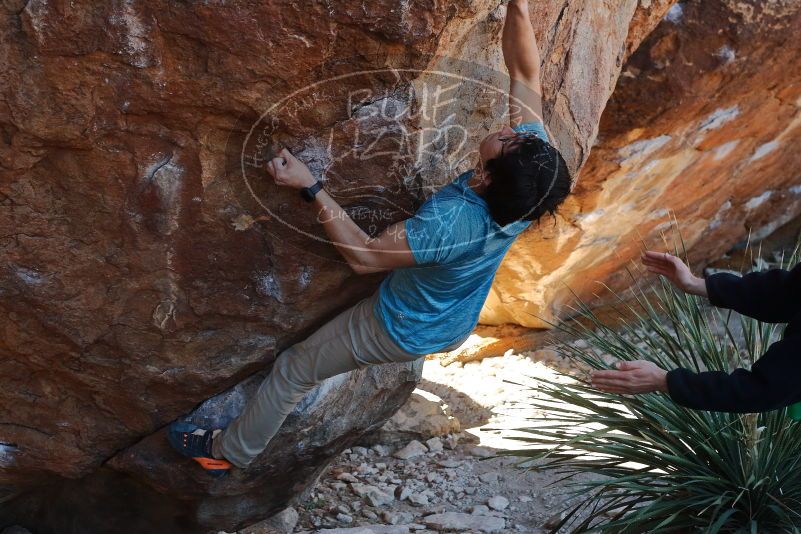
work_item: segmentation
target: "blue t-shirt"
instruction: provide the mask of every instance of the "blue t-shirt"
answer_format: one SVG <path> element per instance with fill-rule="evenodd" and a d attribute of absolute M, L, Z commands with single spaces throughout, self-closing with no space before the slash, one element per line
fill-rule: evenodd
<path fill-rule="evenodd" d="M 418 265 L 394 270 L 381 284 L 375 312 L 393 340 L 403 349 L 414 354 L 426 354 L 438 351 L 469 335 L 475 327 L 500 262 L 517 236 L 530 225 L 530 221 L 517 221 L 501 227 L 492 219 L 486 202 L 467 185 L 473 174 L 472 170 L 462 174 L 455 180 L 430 197 L 405 224 L 406 238 Z M 547 141 L 548 137 L 541 122 L 518 125 L 514 130 L 530 132 Z"/>

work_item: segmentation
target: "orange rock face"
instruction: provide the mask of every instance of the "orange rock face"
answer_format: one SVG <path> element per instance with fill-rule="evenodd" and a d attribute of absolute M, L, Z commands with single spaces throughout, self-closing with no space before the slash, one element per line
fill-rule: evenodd
<path fill-rule="evenodd" d="M 258 467 L 219 483 L 210 481 L 168 448 L 160 429 L 180 416 L 219 425 L 233 417 L 277 353 L 377 287 L 381 276 L 356 277 L 339 258 L 297 193 L 279 189 L 264 179 L 263 159 L 283 143 L 325 179 L 328 188 L 369 233 L 407 216 L 427 193 L 475 163 L 476 141 L 502 124 L 506 103 L 499 42 L 504 10 L 496 1 L 232 2 L 9 0 L 0 6 L 0 245 L 3 257 L 0 273 L 0 496 L 2 521 L 25 521 L 37 530 L 65 533 L 78 515 L 88 531 L 140 532 L 169 526 L 170 532 L 230 529 L 270 514 L 312 483 L 331 456 L 386 420 L 412 391 L 419 369 L 401 365 L 360 371 L 324 384 L 306 399 Z M 543 76 L 549 129 L 574 170 L 587 159 L 603 111 L 627 55 L 660 19 L 671 2 L 626 0 L 596 4 L 577 0 L 531 2 L 544 60 Z M 526 253 L 507 263 L 500 285 L 531 273 L 531 257 L 550 269 L 546 256 Z M 536 249 L 545 234 L 531 233 L 514 254 Z M 575 198 L 615 206 L 624 205 L 584 193 Z M 781 147 L 756 159 L 764 166 L 785 150 Z M 516 320 L 512 311 L 488 315 L 488 320 Z M 437 87 L 449 90 L 452 97 L 430 98 Z M 628 149 L 632 167 L 645 150 Z M 458 124 L 457 139 L 441 134 Z M 579 243 L 570 236 L 558 251 Z"/>
<path fill-rule="evenodd" d="M 589 301 L 601 289 L 599 281 L 621 290 L 632 283 L 624 268 L 638 260 L 642 245 L 664 248 L 663 234 L 671 247 L 679 244 L 670 222 L 675 218 L 696 270 L 748 238 L 758 240 L 801 213 L 801 84 L 798 28 L 801 23 L 801 5 L 794 2 L 699 1 L 677 4 L 629 60 L 600 122 L 600 132 L 572 197 L 566 203 L 555 225 L 551 219 L 522 235 L 506 257 L 481 317 L 486 324 L 515 323 L 537 327 L 569 313 L 574 291 Z"/>

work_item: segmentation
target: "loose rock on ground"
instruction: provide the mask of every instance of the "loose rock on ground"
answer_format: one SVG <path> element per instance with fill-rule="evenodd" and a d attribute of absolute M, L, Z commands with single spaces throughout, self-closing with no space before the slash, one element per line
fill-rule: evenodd
<path fill-rule="evenodd" d="M 505 381 L 529 375 L 555 377 L 553 371 L 538 360 L 546 360 L 549 366 L 569 370 L 568 362 L 558 356 L 542 358 L 546 351 L 519 355 L 513 353 L 466 364 L 456 363 L 443 368 L 436 359 L 425 363 L 420 389 L 432 392 L 428 397 L 442 404 L 427 408 L 424 413 L 450 413 L 456 421 L 441 427 L 446 434 L 425 439 L 412 439 L 399 443 L 382 443 L 346 449 L 298 509 L 300 517 L 295 532 L 328 532 L 341 534 L 464 532 L 518 532 L 544 534 L 547 521 L 560 512 L 565 497 L 559 488 L 546 488 L 556 476 L 518 469 L 515 457 L 496 457 L 500 446 L 518 446 L 517 442 L 503 441 L 501 432 L 487 428 L 513 427 L 522 421 L 520 411 L 526 409 L 525 401 L 531 393 L 526 387 Z M 405 430 L 415 436 L 413 417 L 404 416 Z M 463 429 L 457 432 L 446 431 L 454 427 Z"/>

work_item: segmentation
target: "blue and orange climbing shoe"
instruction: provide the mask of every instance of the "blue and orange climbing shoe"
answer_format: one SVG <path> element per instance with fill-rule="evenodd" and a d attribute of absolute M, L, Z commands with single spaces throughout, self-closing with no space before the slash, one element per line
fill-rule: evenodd
<path fill-rule="evenodd" d="M 230 462 L 214 458 L 212 454 L 212 444 L 215 431 L 203 429 L 190 423 L 180 422 L 175 422 L 170 425 L 168 432 L 168 438 L 171 445 L 181 454 L 198 462 L 207 473 L 215 477 L 223 477 L 228 473 L 232 466 Z"/>

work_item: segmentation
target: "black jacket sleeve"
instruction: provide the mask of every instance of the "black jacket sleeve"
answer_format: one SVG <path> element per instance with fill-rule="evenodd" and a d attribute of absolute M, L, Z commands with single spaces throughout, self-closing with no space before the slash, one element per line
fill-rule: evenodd
<path fill-rule="evenodd" d="M 706 286 L 711 304 L 717 307 L 731 309 L 764 322 L 776 323 L 789 322 L 797 313 L 801 312 L 801 263 L 790 271 L 779 269 L 750 273 L 742 277 L 726 273 L 718 273 L 706 277 Z"/>
<path fill-rule="evenodd" d="M 727 412 L 744 413 L 762 412 L 784 407 L 801 400 L 801 337 L 791 337 L 772 344 L 766 353 L 753 364 L 751 370 L 737 369 L 730 374 L 715 371 L 696 373 L 686 368 L 679 368 L 668 372 L 667 379 L 669 394 L 673 400 L 679 404 L 692 409 Z"/>

